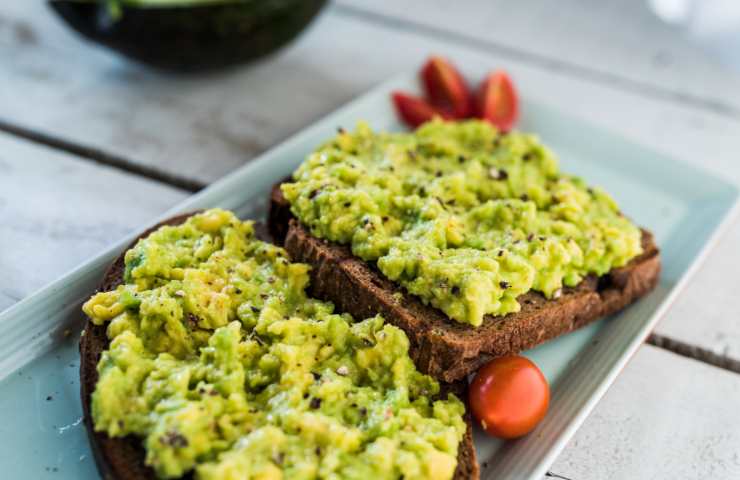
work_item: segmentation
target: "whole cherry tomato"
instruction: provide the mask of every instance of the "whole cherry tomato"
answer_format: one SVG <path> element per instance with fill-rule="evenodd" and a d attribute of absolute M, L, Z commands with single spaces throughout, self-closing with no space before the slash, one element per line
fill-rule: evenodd
<path fill-rule="evenodd" d="M 528 433 L 540 422 L 547 412 L 550 395 L 548 383 L 541 371 L 531 360 L 522 356 L 507 356 L 494 359 L 485 365 L 478 371 L 469 388 L 469 403 L 473 414 L 486 432 L 497 437 L 507 439 L 519 437 Z"/>

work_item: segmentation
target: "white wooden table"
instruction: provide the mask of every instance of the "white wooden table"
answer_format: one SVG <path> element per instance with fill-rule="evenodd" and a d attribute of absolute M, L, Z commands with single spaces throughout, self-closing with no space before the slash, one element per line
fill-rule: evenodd
<path fill-rule="evenodd" d="M 740 183 L 740 76 L 715 63 L 673 29 L 655 20 L 641 0 L 603 0 L 595 1 L 409 0 L 385 3 L 372 0 L 339 0 L 291 47 L 252 66 L 221 74 L 175 78 L 147 70 L 86 44 L 59 24 L 42 2 L 0 2 L 0 271 L 0 311 L 14 303 L 205 185 L 233 170 L 264 150 L 387 77 L 418 65 L 431 51 L 448 55 L 462 65 L 481 64 L 508 69 L 523 90 L 543 101 Z M 740 335 L 738 286 L 740 225 L 733 225 L 684 293 L 552 467 L 551 476 L 571 479 L 740 478 Z"/>

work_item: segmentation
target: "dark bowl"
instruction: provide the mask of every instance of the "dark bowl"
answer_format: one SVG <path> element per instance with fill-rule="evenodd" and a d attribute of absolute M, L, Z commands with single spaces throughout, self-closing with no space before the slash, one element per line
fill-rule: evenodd
<path fill-rule="evenodd" d="M 142 7 L 122 6 L 116 15 L 103 1 L 50 0 L 49 4 L 71 27 L 87 38 L 140 62 L 162 69 L 180 71 L 205 71 L 240 64 L 275 51 L 295 38 L 316 16 L 327 0 L 269 0 L 245 1 L 233 0 L 218 4 L 182 6 Z"/>

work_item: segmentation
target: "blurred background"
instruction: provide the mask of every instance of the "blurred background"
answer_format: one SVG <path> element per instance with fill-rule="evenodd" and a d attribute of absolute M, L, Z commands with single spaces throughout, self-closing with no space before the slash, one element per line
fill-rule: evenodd
<path fill-rule="evenodd" d="M 563 102 L 574 113 L 676 152 L 685 153 L 672 139 L 678 122 L 700 122 L 705 111 L 736 120 L 740 115 L 739 61 L 732 57 L 740 51 L 737 3 L 732 0 L 652 0 L 474 1 L 406 0 L 402 1 L 342 0 L 329 2 L 305 31 L 293 29 L 298 39 L 272 54 L 250 63 L 183 75 L 138 63 L 79 34 L 49 7 L 52 3 L 80 4 L 76 2 L 2 2 L 0 13 L 1 82 L 0 87 L 0 123 L 6 128 L 46 136 L 101 153 L 112 163 L 139 166 L 189 188 L 197 188 L 220 177 L 268 147 L 388 77 L 418 68 L 431 52 L 448 56 L 463 68 L 507 68 L 521 88 L 560 108 Z M 141 19 L 123 43 L 146 53 L 158 42 L 147 40 L 148 22 Z M 634 109 L 622 108 L 624 95 L 656 102 L 652 120 Z M 116 33 L 117 27 L 107 13 L 90 16 L 87 25 Z M 168 50 L 174 59 L 184 55 L 196 40 Z M 190 22 L 210 17 L 197 13 L 178 21 L 185 30 Z M 279 5 L 286 0 L 246 1 L 248 11 L 256 4 Z M 217 46 L 200 57 L 218 57 L 225 49 Z M 277 32 L 287 22 L 278 18 L 267 25 Z M 688 117 L 669 114 L 673 108 L 690 110 Z M 135 15 L 123 15 L 121 21 L 136 20 Z M 160 42 L 174 40 L 170 32 Z M 610 109 L 609 115 L 598 114 L 602 109 Z"/>

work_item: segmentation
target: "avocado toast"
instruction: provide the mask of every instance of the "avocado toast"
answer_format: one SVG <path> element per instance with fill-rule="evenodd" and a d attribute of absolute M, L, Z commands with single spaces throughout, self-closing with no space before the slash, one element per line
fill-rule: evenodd
<path fill-rule="evenodd" d="M 603 190 L 590 187 L 582 179 L 560 172 L 555 156 L 533 136 L 516 132 L 503 134 L 481 121 L 449 122 L 434 121 L 409 134 L 376 133 L 361 123 L 355 132 L 343 131 L 310 154 L 291 179 L 273 189 L 270 200 L 269 229 L 295 260 L 312 264 L 311 293 L 358 317 L 376 312 L 408 333 L 412 357 L 421 370 L 447 382 L 463 378 L 491 358 L 519 352 L 618 311 L 650 291 L 657 283 L 660 270 L 659 252 L 651 234 L 622 215 L 613 199 Z"/>
<path fill-rule="evenodd" d="M 415 371 L 405 352 L 409 344 L 401 331 L 383 323 L 378 317 L 355 323 L 346 315 L 331 314 L 331 305 L 302 297 L 307 267 L 290 263 L 277 248 L 250 238 L 242 261 L 256 256 L 270 261 L 250 266 L 223 290 L 243 306 L 238 322 L 224 322 L 223 296 L 204 301 L 190 289 L 199 279 L 218 283 L 218 279 L 200 272 L 197 263 L 168 258 L 166 247 L 171 242 L 203 260 L 223 253 L 225 243 L 243 249 L 232 232 L 222 236 L 214 232 L 236 225 L 249 237 L 254 233 L 225 211 L 210 211 L 197 216 L 195 232 L 190 214 L 173 218 L 145 232 L 139 240 L 149 238 L 164 226 L 187 226 L 188 231 L 168 230 L 151 242 L 137 242 L 108 269 L 97 294 L 84 308 L 90 317 L 81 340 L 81 394 L 86 423 L 99 469 L 104 478 L 130 479 L 190 477 L 195 467 L 201 477 L 235 478 L 243 462 L 263 469 L 257 473 L 277 475 L 283 467 L 299 479 L 301 471 L 290 470 L 308 447 L 318 465 L 333 452 L 343 454 L 344 443 L 332 448 L 300 436 L 316 432 L 306 425 L 302 434 L 295 422 L 338 416 L 332 406 L 348 412 L 344 418 L 350 437 L 368 439 L 364 426 L 381 424 L 401 426 L 399 417 L 411 415 L 414 424 L 429 426 L 437 439 L 454 438 L 458 445 L 424 443 L 430 433 L 406 431 L 415 427 L 405 423 L 402 431 L 371 435 L 374 440 L 403 441 L 404 434 L 420 443 L 403 455 L 404 460 L 387 468 L 427 476 L 454 470 L 454 478 L 479 478 L 469 419 L 458 398 L 464 398 L 465 382 L 441 385 Z M 288 439 L 284 451 L 273 421 L 260 418 L 255 406 L 278 417 L 286 412 L 269 403 L 280 395 L 265 393 L 284 377 L 299 376 L 298 398 L 287 403 L 290 423 L 279 423 Z M 302 340 L 300 346 L 276 340 L 280 329 L 310 330 L 322 341 L 344 339 L 352 345 L 323 350 L 321 361 L 301 356 L 320 341 Z M 237 343 L 242 359 L 260 353 L 266 364 L 224 372 L 214 367 L 228 361 L 232 352 L 226 347 L 246 333 L 247 337 Z M 166 320 L 168 310 L 183 308 L 182 323 L 145 326 L 145 322 Z M 275 437 L 264 435 L 271 451 L 249 450 L 258 443 L 253 434 L 267 426 Z M 286 371 L 276 368 L 271 353 L 293 351 Z M 264 318 L 280 311 L 280 301 L 294 307 L 287 317 Z M 203 416 L 194 412 L 203 411 L 219 424 L 197 429 Z M 244 393 L 255 404 L 224 407 L 223 401 L 238 402 Z M 245 411 L 256 416 L 253 422 L 233 420 Z M 380 446 L 375 450 L 385 458 L 397 458 L 387 450 Z M 344 468 L 363 470 L 361 462 L 347 464 L 345 457 Z M 384 342 L 383 356 L 372 355 L 372 350 Z M 393 371 L 393 379 L 378 377 L 380 371 Z M 240 282 L 268 274 L 264 282 Z M 390 366 L 376 364 L 384 358 L 395 359 Z M 226 262 L 227 270 L 247 267 Z M 164 262 L 147 262 L 156 253 Z M 177 411 L 185 411 L 194 410 L 178 420 Z M 292 292 L 299 292 L 298 298 L 284 300 Z M 385 404 L 373 396 L 386 394 Z M 217 257 L 206 273 L 218 266 Z M 358 460 L 365 451 L 360 447 L 356 452 Z M 290 397 L 292 388 L 279 392 Z M 247 392 L 239 392 L 240 381 L 244 385 Z M 152 300 L 151 291 L 162 297 Z M 426 456 L 408 455 L 424 451 Z M 456 462 L 449 455 L 456 450 Z M 235 435 L 243 440 L 231 442 Z"/>

